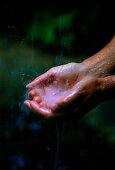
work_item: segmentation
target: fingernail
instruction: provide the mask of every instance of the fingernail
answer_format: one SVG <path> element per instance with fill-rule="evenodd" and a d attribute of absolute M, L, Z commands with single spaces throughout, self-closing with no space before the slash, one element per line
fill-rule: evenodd
<path fill-rule="evenodd" d="M 31 85 L 29 84 L 25 86 L 27 87 L 25 88 L 31 88 Z"/>
<path fill-rule="evenodd" d="M 28 85 L 26 85 L 26 88 L 28 88 Z"/>
<path fill-rule="evenodd" d="M 29 101 L 24 101 L 24 103 L 28 108 L 30 105 Z"/>

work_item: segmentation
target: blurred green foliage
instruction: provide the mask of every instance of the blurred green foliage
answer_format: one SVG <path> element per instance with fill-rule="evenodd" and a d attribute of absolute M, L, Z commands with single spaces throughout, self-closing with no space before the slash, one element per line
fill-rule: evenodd
<path fill-rule="evenodd" d="M 58 61 L 61 55 L 61 64 L 72 62 L 81 62 L 86 58 L 95 52 L 108 42 L 108 41 L 113 34 L 114 27 L 112 27 L 110 17 L 113 10 L 110 7 L 110 2 L 96 0 L 90 1 L 92 0 L 72 2 L 51 0 L 44 3 L 44 1 L 38 4 L 31 2 L 25 6 L 16 2 L 1 5 L 0 16 L 1 21 L 0 30 L 0 163 L 2 170 L 11 169 L 11 170 L 22 169 L 32 170 L 49 168 L 51 170 L 51 164 L 55 163 L 57 137 L 56 134 L 57 133 L 55 123 L 47 123 L 39 117 L 29 112 L 27 108 L 23 105 L 24 100 L 28 98 L 28 92 L 25 88 L 26 84 L 52 67 L 57 65 L 56 56 Z M 103 169 L 111 169 L 114 167 L 115 153 L 115 116 L 114 112 L 115 108 L 115 100 L 114 100 L 103 103 L 83 117 L 80 121 L 73 124 L 65 124 L 64 132 L 60 150 L 59 161 L 59 169 L 68 169 L 72 170 L 76 169 L 80 170 L 91 169 L 96 170 L 100 167 Z"/>
<path fill-rule="evenodd" d="M 64 46 L 64 44 L 69 44 L 70 47 L 73 43 L 76 37 L 75 32 L 71 30 L 74 26 L 73 21 L 75 19 L 76 15 L 76 11 L 73 11 L 69 13 L 65 13 L 57 16 L 54 15 L 54 16 L 49 13 L 45 12 L 37 13 L 35 16 L 34 21 L 30 27 L 28 31 L 28 36 L 33 38 L 35 43 L 38 42 L 39 42 L 41 48 L 41 46 L 48 48 L 47 47 L 53 46 L 54 49 L 55 47 L 55 46 L 59 48 Z M 68 46 L 67 47 L 68 49 Z"/>
<path fill-rule="evenodd" d="M 56 132 L 57 134 L 55 123 L 51 124 L 44 121 L 40 118 L 32 113 L 28 112 L 26 108 L 23 103 L 27 97 L 28 91 L 26 91 L 25 86 L 26 84 L 55 65 L 55 57 L 51 54 L 42 53 L 35 49 L 30 48 L 26 43 L 22 45 L 18 44 L 8 43 L 7 46 L 7 51 L 5 46 L 1 40 L 0 45 L 2 46 L 2 50 L 0 52 L 0 69 L 1 67 L 0 76 L 1 77 L 0 82 L 0 133 L 1 141 L 0 145 L 2 149 L 1 154 L 1 162 L 4 167 L 11 167 L 14 165 L 18 168 L 31 169 L 36 168 L 39 161 L 39 168 L 46 165 L 50 167 L 55 162 L 56 146 Z M 112 166 L 113 166 L 114 158 L 115 143 L 114 108 L 115 110 L 114 100 L 102 104 L 95 109 L 90 112 L 85 116 L 80 121 L 73 124 L 65 124 L 63 136 L 63 140 L 61 142 L 60 154 L 59 159 L 60 164 L 59 167 L 63 165 L 72 169 L 76 167 L 80 170 L 83 168 L 90 168 L 96 169 L 100 166 L 105 167 Z M 84 56 L 75 57 L 63 56 L 62 61 L 63 64 L 69 62 L 78 62 L 78 57 L 81 61 Z M 47 150 L 50 146 L 51 152 L 49 156 Z M 17 162 L 22 158 L 22 163 L 21 165 Z M 76 158 L 78 162 L 76 163 Z M 103 162 L 106 160 L 106 163 Z"/>

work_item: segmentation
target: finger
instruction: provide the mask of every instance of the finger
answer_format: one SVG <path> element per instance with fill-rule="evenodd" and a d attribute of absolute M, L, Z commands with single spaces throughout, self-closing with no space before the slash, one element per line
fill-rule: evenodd
<path fill-rule="evenodd" d="M 26 106 L 30 111 L 42 116 L 47 119 L 50 120 L 54 119 L 53 120 L 55 119 L 53 118 L 62 117 L 62 113 L 57 112 L 56 114 L 56 112 L 54 113 L 49 110 L 48 112 L 48 109 L 41 107 L 43 108 L 39 108 L 42 106 L 37 105 L 34 101 L 34 103 L 30 101 L 29 100 L 25 100 L 27 101 L 24 101 L 24 103 Z M 31 102 L 31 104 L 29 103 Z"/>
<path fill-rule="evenodd" d="M 32 82 L 27 85 L 26 86 L 27 89 L 33 88 L 41 84 L 45 78 L 46 74 L 44 76 L 44 74 L 40 76 L 33 80 Z"/>
<path fill-rule="evenodd" d="M 40 106 L 37 102 L 33 101 L 30 101 L 31 111 L 46 118 L 49 118 L 50 117 L 52 113 L 51 110 L 44 107 L 40 107 Z"/>
<path fill-rule="evenodd" d="M 53 112 L 60 112 L 62 109 L 63 108 L 67 106 L 67 104 L 64 100 L 64 97 L 61 97 L 56 103 L 50 104 L 49 103 L 49 107 L 52 111 Z"/>
<path fill-rule="evenodd" d="M 44 85 L 48 83 L 54 79 L 54 75 L 52 72 L 51 74 L 49 70 L 48 72 L 47 72 L 42 75 L 38 77 L 37 78 L 27 85 L 26 86 L 27 89 L 33 88 L 37 86 L 39 87 Z"/>
<path fill-rule="evenodd" d="M 40 103 L 40 107 L 45 107 L 46 108 L 47 107 L 48 108 L 46 104 L 47 103 L 43 101 L 41 102 Z"/>
<path fill-rule="evenodd" d="M 38 103 L 39 103 L 43 100 L 38 96 L 36 96 L 32 99 Z"/>
<path fill-rule="evenodd" d="M 38 89 L 35 89 L 31 90 L 28 94 L 28 95 L 31 100 L 36 96 L 38 96 L 39 92 L 39 90 Z"/>
<path fill-rule="evenodd" d="M 69 103 L 75 100 L 79 95 L 80 87 L 76 85 L 69 93 L 69 94 L 65 96 L 63 100 L 64 100 L 65 103 Z"/>
<path fill-rule="evenodd" d="M 29 100 L 25 100 L 24 103 L 26 107 L 30 109 L 30 101 Z"/>
<path fill-rule="evenodd" d="M 79 90 L 80 92 L 80 88 L 77 84 L 67 95 L 60 98 L 55 104 L 51 104 L 51 106 L 49 107 L 51 107 L 53 111 L 62 111 L 63 110 L 64 112 L 64 109 L 69 108 L 70 108 L 72 102 L 72 106 L 77 105 L 78 105 L 81 100 L 82 102 L 83 95 L 80 96 Z"/>

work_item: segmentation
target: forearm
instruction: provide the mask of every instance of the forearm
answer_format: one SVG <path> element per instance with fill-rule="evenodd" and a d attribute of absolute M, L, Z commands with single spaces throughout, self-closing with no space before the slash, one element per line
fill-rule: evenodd
<path fill-rule="evenodd" d="M 87 66 L 88 68 L 88 72 L 96 76 L 97 77 L 104 77 L 106 76 L 115 70 L 115 35 L 112 39 L 105 47 L 95 54 L 82 62 L 82 64 Z"/>

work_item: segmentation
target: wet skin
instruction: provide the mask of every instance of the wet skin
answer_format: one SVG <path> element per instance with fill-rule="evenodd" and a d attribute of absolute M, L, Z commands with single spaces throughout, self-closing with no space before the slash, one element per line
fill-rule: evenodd
<path fill-rule="evenodd" d="M 87 68 L 84 65 L 76 63 L 70 63 L 68 64 L 52 68 L 47 72 L 36 79 L 30 84 L 26 87 L 32 89 L 29 93 L 29 97 L 32 101 L 28 100 L 24 102 L 25 104 L 31 111 L 43 116 L 46 118 L 51 118 L 59 116 L 64 116 L 66 112 L 66 116 L 71 112 L 73 115 L 77 112 L 81 112 L 79 113 L 83 114 L 83 104 L 87 99 L 87 102 L 91 100 L 93 95 L 94 98 L 94 94 L 100 92 L 101 88 L 101 84 L 98 78 L 90 76 L 91 75 L 87 72 Z M 95 101 L 97 104 L 97 98 L 96 100 L 94 99 L 94 101 L 91 106 L 92 108 L 95 104 Z"/>
<path fill-rule="evenodd" d="M 113 37 L 111 41 L 101 50 L 96 54 L 90 57 L 81 63 L 71 63 L 52 68 L 45 73 L 38 77 L 25 87 L 30 90 L 29 95 L 30 100 L 26 100 L 24 103 L 31 111 L 48 119 L 59 117 L 62 117 L 70 119 L 78 118 L 80 117 L 95 107 L 106 98 L 106 100 L 114 97 L 115 95 L 114 90 L 115 92 L 115 76 L 106 76 L 110 73 L 115 69 L 115 37 Z M 111 96 L 111 98 L 109 94 L 112 92 Z"/>
<path fill-rule="evenodd" d="M 72 63 L 61 66 L 55 67 L 51 69 L 47 72 L 36 79 L 30 84 L 26 87 L 32 89 L 29 93 L 29 98 L 34 101 L 26 101 L 24 102 L 27 107 L 32 111 L 35 109 L 36 109 L 36 113 L 40 114 L 46 117 L 52 117 L 54 114 L 54 116 L 59 115 L 59 111 L 57 114 L 57 109 L 58 111 L 60 107 L 61 109 L 61 104 L 71 92 L 72 90 L 76 88 L 75 86 L 79 78 L 80 73 L 82 75 L 85 68 L 79 64 L 78 65 L 75 63 Z M 79 72 L 78 73 L 78 74 L 75 73 Z"/>

